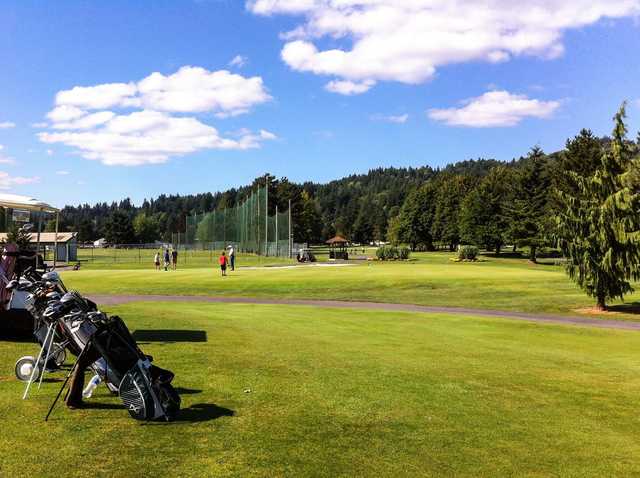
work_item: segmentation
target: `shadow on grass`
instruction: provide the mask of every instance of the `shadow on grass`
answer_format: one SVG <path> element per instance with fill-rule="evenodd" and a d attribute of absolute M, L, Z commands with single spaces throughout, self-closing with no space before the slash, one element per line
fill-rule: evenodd
<path fill-rule="evenodd" d="M 610 312 L 614 312 L 637 315 L 640 314 L 640 302 L 631 302 L 633 303 L 615 305 L 611 306 L 608 306 L 606 310 Z"/>
<path fill-rule="evenodd" d="M 134 339 L 138 342 L 142 343 L 157 342 L 173 343 L 178 342 L 207 342 L 207 336 L 206 331 L 198 330 L 184 330 L 178 329 L 174 330 L 164 329 L 158 329 L 156 330 L 137 330 L 132 334 Z"/>
<path fill-rule="evenodd" d="M 176 387 L 175 390 L 179 395 L 184 395 L 197 394 L 202 392 L 202 390 L 198 389 L 192 389 L 180 387 Z"/>
<path fill-rule="evenodd" d="M 194 404 L 187 408 L 181 409 L 175 421 L 176 422 L 189 422 L 191 423 L 215 420 L 222 417 L 229 417 L 234 416 L 235 412 L 233 410 L 213 404 Z"/>

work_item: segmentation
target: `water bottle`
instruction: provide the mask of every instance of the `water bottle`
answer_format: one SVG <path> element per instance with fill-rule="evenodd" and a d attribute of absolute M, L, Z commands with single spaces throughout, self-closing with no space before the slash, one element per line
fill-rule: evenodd
<path fill-rule="evenodd" d="M 84 390 L 83 391 L 82 396 L 86 399 L 91 398 L 92 394 L 96 387 L 100 384 L 101 380 L 101 378 L 96 373 Z"/>

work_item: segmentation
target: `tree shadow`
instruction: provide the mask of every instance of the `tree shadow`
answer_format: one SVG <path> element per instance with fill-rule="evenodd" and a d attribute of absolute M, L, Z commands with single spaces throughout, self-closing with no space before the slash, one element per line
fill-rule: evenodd
<path fill-rule="evenodd" d="M 189 422 L 191 423 L 209 421 L 224 417 L 229 417 L 234 416 L 235 412 L 233 410 L 213 404 L 200 404 L 194 404 L 187 408 L 181 409 L 174 422 Z"/>
<path fill-rule="evenodd" d="M 163 329 L 159 329 L 155 330 L 136 330 L 132 335 L 135 340 L 140 343 L 159 342 L 171 343 L 180 342 L 207 342 L 207 336 L 206 331 L 198 330 L 185 330 L 179 329 L 175 330 Z"/>
<path fill-rule="evenodd" d="M 631 314 L 637 315 L 640 314 L 640 302 L 630 302 L 632 303 L 620 304 L 607 307 L 606 311 L 613 312 Z"/>

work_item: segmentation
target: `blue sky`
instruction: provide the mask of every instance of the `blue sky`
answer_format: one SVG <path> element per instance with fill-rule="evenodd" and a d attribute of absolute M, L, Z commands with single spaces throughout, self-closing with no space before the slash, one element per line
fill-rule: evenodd
<path fill-rule="evenodd" d="M 58 205 L 116 200 L 129 195 L 135 202 L 164 193 L 196 193 L 243 185 L 265 172 L 299 181 L 325 181 L 380 166 L 438 166 L 468 158 L 489 157 L 505 160 L 521 155 L 537 143 L 547 151 L 557 150 L 584 126 L 604 135 L 611 130 L 611 117 L 623 99 L 629 100 L 629 124 L 633 138 L 640 127 L 640 69 L 635 52 L 640 42 L 639 3 L 631 0 L 579 1 L 532 0 L 532 10 L 510 8 L 507 0 L 488 0 L 480 11 L 470 0 L 456 2 L 417 0 L 259 0 L 59 2 L 4 1 L 0 7 L 0 185 L 4 191 L 34 196 Z"/>

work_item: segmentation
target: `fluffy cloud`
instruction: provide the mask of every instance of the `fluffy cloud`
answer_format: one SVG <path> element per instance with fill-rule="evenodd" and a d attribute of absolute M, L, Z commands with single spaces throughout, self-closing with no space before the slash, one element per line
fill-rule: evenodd
<path fill-rule="evenodd" d="M 206 149 L 237 150 L 245 150 L 259 147 L 262 141 L 276 138 L 272 133 L 263 130 L 258 133 L 244 132 L 242 136 L 232 139 L 221 137 L 216 129 L 191 117 L 175 117 L 162 112 L 144 110 L 124 115 L 117 115 L 101 127 L 86 131 L 40 132 L 39 139 L 45 143 L 61 143 L 77 149 L 85 159 L 99 160 L 108 165 L 136 165 L 162 163 L 167 161 L 170 156 L 182 155 Z"/>
<path fill-rule="evenodd" d="M 505 127 L 514 126 L 527 117 L 548 118 L 560 107 L 560 101 L 542 101 L 535 99 L 530 99 L 524 95 L 513 94 L 506 91 L 490 91 L 478 97 L 464 101 L 464 105 L 458 108 L 436 109 L 430 109 L 427 114 L 432 120 L 440 121 L 453 126 L 484 127 Z"/>
<path fill-rule="evenodd" d="M 13 128 L 16 126 L 15 123 L 8 121 L 4 121 L 6 122 L 0 122 L 0 129 L 6 129 Z"/>
<path fill-rule="evenodd" d="M 12 176 L 8 173 L 0 170 L 0 189 L 6 190 L 18 185 L 22 185 L 35 183 L 39 182 L 39 177 L 32 177 Z"/>
<path fill-rule="evenodd" d="M 260 77 L 247 78 L 224 70 L 210 72 L 203 68 L 187 66 L 168 76 L 156 72 L 137 82 L 115 83 L 84 87 L 78 86 L 58 93 L 55 99 L 56 107 L 46 115 L 51 122 L 50 130 L 38 133 L 39 140 L 48 144 L 58 143 L 73 147 L 83 158 L 102 161 L 106 165 L 140 165 L 166 162 L 171 156 L 182 155 L 208 149 L 243 150 L 260 147 L 262 142 L 275 139 L 275 135 L 265 130 L 254 132 L 244 130 L 242 134 L 232 138 L 223 138 L 215 128 L 192 116 L 177 116 L 185 114 L 211 113 L 220 118 L 247 113 L 253 106 L 271 100 Z"/>
<path fill-rule="evenodd" d="M 336 77 L 344 83 L 338 86 L 333 81 L 327 89 L 344 95 L 366 92 L 376 81 L 395 81 L 411 84 L 424 82 L 433 76 L 437 68 L 445 65 L 472 61 L 503 62 L 517 56 L 532 55 L 553 59 L 563 53 L 562 35 L 564 31 L 592 24 L 604 18 L 618 18 L 640 15 L 640 0 L 531 0 L 527 2 L 515 2 L 511 0 L 486 0 L 480 3 L 469 0 L 247 0 L 247 8 L 253 13 L 266 16 L 281 14 L 302 17 L 302 22 L 293 30 L 282 35 L 287 42 L 282 49 L 282 59 L 294 70 Z M 336 47 L 321 51 L 317 45 L 321 38 L 330 38 Z"/>
<path fill-rule="evenodd" d="M 234 116 L 248 112 L 252 106 L 263 103 L 271 99 L 264 87 L 262 79 L 258 77 L 246 78 L 240 75 L 231 73 L 225 70 L 210 72 L 200 67 L 183 67 L 173 75 L 165 76 L 159 73 L 154 73 L 138 83 L 138 88 L 142 104 L 145 108 L 150 109 L 171 112 L 197 112 L 214 111 L 218 117 Z"/>

